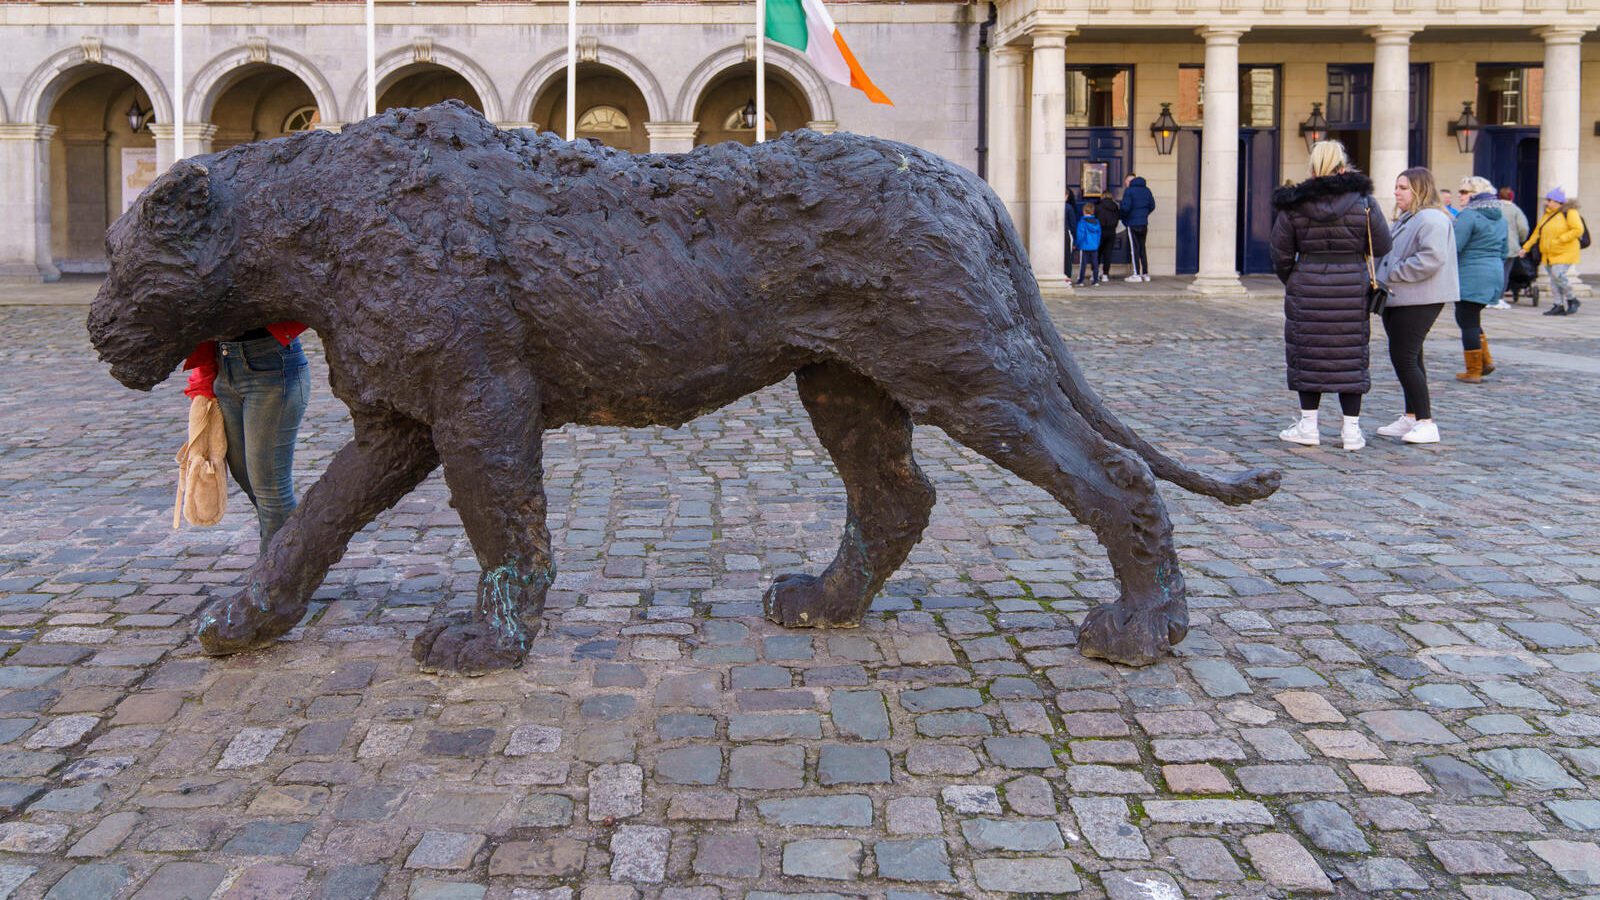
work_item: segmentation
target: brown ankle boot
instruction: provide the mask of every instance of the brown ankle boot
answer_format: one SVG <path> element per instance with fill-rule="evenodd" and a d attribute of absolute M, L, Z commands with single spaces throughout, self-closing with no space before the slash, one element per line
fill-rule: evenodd
<path fill-rule="evenodd" d="M 1481 375 L 1486 376 L 1495 371 L 1495 366 L 1492 359 L 1489 343 L 1486 335 L 1482 335 L 1480 338 L 1483 366 Z"/>
<path fill-rule="evenodd" d="M 1468 383 L 1481 383 L 1484 369 L 1483 362 L 1484 354 L 1482 350 L 1463 350 L 1467 372 L 1455 374 L 1457 380 Z"/>

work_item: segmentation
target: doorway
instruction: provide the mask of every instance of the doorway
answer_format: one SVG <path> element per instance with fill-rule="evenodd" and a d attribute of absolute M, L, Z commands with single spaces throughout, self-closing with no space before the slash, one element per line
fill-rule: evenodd
<path fill-rule="evenodd" d="M 1271 273 L 1270 241 L 1273 218 L 1272 195 L 1278 184 L 1279 155 L 1278 128 L 1241 129 L 1238 162 L 1237 236 L 1235 262 L 1237 271 L 1245 275 Z M 1176 272 L 1182 276 L 1198 273 L 1201 235 L 1200 210 L 1202 196 L 1201 174 L 1202 129 L 1184 129 L 1179 134 L 1177 150 L 1178 158 Z"/>

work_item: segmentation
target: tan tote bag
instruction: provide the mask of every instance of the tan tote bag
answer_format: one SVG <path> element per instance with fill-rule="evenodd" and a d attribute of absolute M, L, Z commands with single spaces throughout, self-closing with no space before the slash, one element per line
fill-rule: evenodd
<path fill-rule="evenodd" d="M 173 529 L 180 527 L 180 517 L 195 526 L 212 526 L 221 522 L 226 508 L 226 470 L 227 440 L 219 406 L 214 398 L 196 395 L 191 403 L 188 428 L 188 438 L 175 456 L 180 470 L 173 514 Z"/>

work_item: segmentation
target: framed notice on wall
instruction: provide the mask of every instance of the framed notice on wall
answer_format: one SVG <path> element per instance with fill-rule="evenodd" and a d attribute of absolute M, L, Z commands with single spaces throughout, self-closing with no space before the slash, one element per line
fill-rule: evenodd
<path fill-rule="evenodd" d="M 1095 197 L 1104 194 L 1107 188 L 1108 168 L 1107 162 L 1082 162 L 1080 166 L 1080 192 L 1084 198 Z"/>
<path fill-rule="evenodd" d="M 157 173 L 157 152 L 155 148 L 123 148 L 121 152 L 122 212 L 127 212 L 141 192 L 154 181 Z"/>

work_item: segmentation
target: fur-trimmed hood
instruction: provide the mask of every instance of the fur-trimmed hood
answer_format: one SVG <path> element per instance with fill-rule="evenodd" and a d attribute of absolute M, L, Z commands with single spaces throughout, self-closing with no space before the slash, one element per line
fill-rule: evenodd
<path fill-rule="evenodd" d="M 1320 201 L 1315 210 L 1305 210 L 1307 214 L 1316 219 L 1334 218 L 1344 214 L 1358 199 L 1372 194 L 1374 186 L 1370 178 L 1358 172 L 1346 172 L 1341 174 L 1308 179 L 1295 185 L 1277 188 L 1273 195 L 1273 208 L 1281 211 Z M 1342 198 L 1348 198 L 1348 202 L 1336 202 Z"/>

